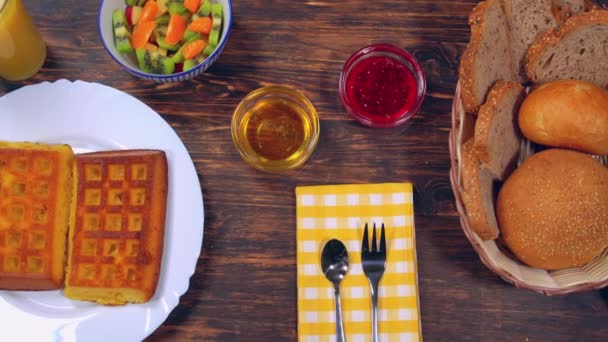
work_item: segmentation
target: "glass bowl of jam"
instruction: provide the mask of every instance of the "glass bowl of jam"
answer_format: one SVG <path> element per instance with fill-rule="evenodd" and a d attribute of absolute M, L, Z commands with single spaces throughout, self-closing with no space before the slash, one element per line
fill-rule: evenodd
<path fill-rule="evenodd" d="M 284 171 L 296 168 L 301 165 L 310 157 L 318 142 L 320 127 L 317 111 L 310 101 L 300 91 L 282 86 L 266 86 L 250 92 L 240 103 L 234 111 L 231 124 L 231 133 L 234 144 L 244 161 L 256 168 L 265 171 Z"/>
<path fill-rule="evenodd" d="M 339 82 L 339 91 L 342 103 L 347 111 L 356 119 L 363 124 L 373 127 L 393 127 L 404 123 L 416 113 L 422 104 L 426 90 L 426 80 L 422 69 L 414 57 L 404 50 L 391 44 L 381 43 L 367 46 L 360 49 L 350 56 L 344 65 Z"/>

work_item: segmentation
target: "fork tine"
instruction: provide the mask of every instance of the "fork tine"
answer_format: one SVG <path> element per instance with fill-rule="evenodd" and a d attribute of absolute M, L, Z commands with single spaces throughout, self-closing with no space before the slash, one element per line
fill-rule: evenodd
<path fill-rule="evenodd" d="M 382 223 L 381 231 L 380 244 L 380 252 L 386 252 L 386 247 L 385 230 L 384 223 Z"/>
<path fill-rule="evenodd" d="M 363 238 L 362 243 L 362 250 L 361 248 L 362 253 L 366 253 L 369 252 L 369 248 L 368 233 L 368 224 L 366 223 L 365 225 Z"/>
<path fill-rule="evenodd" d="M 373 226 L 372 241 L 371 252 L 373 253 L 377 252 L 377 248 L 376 231 L 376 225 L 374 222 Z"/>

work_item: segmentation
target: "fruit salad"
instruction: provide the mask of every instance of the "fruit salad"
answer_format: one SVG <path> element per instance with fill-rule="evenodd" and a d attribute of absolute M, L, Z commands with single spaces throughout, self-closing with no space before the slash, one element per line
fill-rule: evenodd
<path fill-rule="evenodd" d="M 126 0 L 126 9 L 115 9 L 112 14 L 112 21 L 115 45 L 118 52 L 131 55 L 136 58 L 141 71 L 154 74 L 171 74 L 192 69 L 210 55 L 217 47 L 221 36 L 223 12 L 223 6 L 210 0 Z"/>

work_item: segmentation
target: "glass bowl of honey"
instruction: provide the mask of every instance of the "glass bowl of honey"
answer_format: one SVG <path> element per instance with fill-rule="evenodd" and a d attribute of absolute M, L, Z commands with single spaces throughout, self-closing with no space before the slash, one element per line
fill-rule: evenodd
<path fill-rule="evenodd" d="M 231 124 L 231 132 L 233 141 L 242 158 L 250 165 L 260 170 L 273 172 L 290 170 L 302 165 L 310 156 L 317 145 L 320 129 L 318 114 L 312 103 L 300 91 L 284 86 L 266 86 L 250 92 L 240 103 L 234 111 Z"/>
<path fill-rule="evenodd" d="M 426 90 L 426 80 L 422 69 L 414 57 L 406 51 L 396 46 L 386 43 L 380 43 L 363 47 L 350 56 L 344 65 L 339 82 L 339 92 L 341 100 L 347 112 L 364 125 L 375 127 L 393 127 L 404 123 L 416 113 L 422 104 Z"/>

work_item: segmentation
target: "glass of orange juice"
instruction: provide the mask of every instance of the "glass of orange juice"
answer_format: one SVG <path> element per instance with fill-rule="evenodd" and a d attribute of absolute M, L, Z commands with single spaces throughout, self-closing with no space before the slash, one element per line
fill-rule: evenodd
<path fill-rule="evenodd" d="M 46 46 L 40 34 L 34 24 L 30 16 L 23 5 L 21 0 L 0 0 L 0 77 L 11 81 L 22 80 L 29 78 L 38 72 L 42 66 L 46 58 Z"/>

